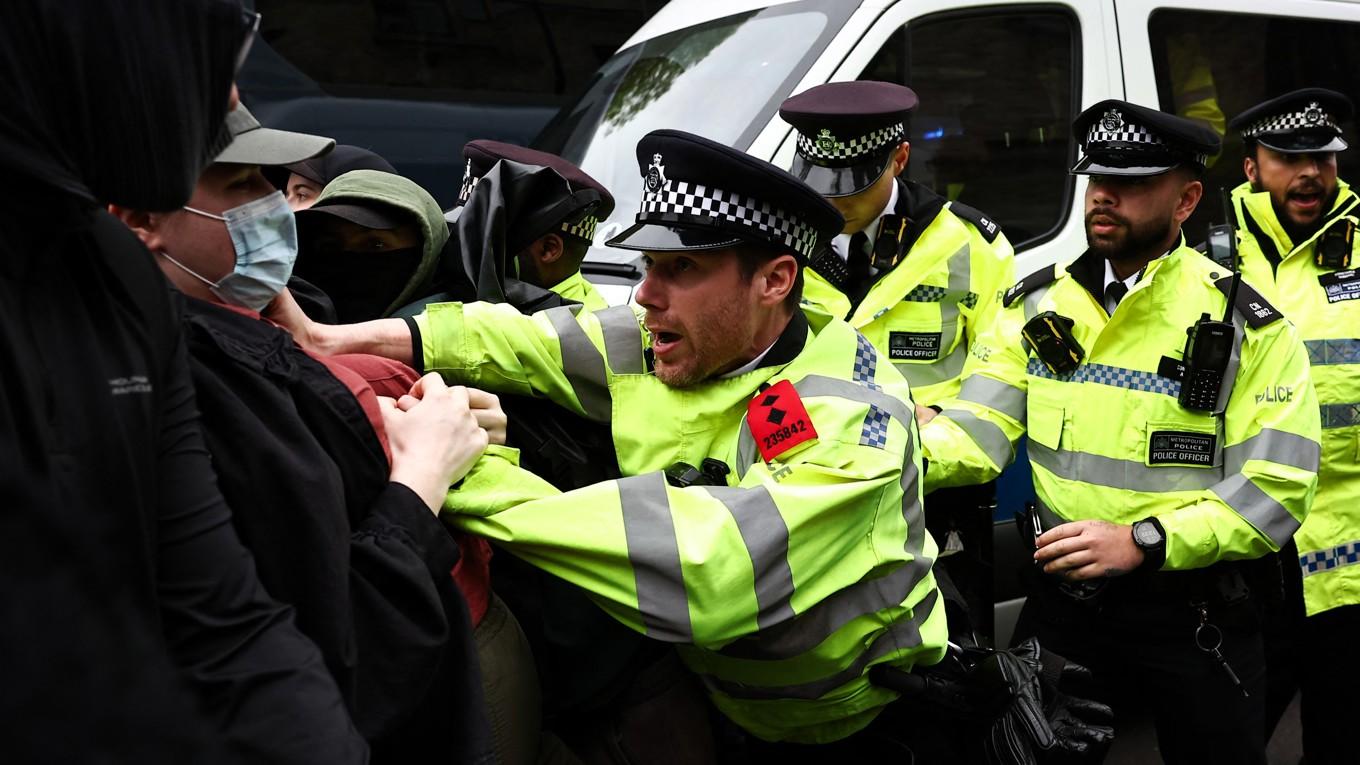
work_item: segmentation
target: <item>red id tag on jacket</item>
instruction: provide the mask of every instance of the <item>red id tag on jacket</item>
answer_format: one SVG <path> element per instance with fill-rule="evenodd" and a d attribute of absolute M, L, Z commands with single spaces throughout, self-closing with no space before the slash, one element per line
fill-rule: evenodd
<path fill-rule="evenodd" d="M 803 402 L 791 383 L 785 379 L 757 394 L 749 403 L 747 421 L 763 460 L 768 462 L 800 445 L 816 441 L 817 434 Z"/>

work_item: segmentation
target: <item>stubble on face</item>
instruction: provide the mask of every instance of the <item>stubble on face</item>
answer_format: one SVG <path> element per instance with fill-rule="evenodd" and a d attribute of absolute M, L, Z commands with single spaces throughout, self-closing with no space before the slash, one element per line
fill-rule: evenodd
<path fill-rule="evenodd" d="M 1130 261 L 1146 257 L 1149 252 L 1159 248 L 1170 237 L 1172 224 L 1169 216 L 1135 223 L 1112 209 L 1103 207 L 1097 207 L 1088 212 L 1085 219 L 1085 225 L 1088 247 L 1105 258 L 1114 262 Z M 1113 224 L 1115 228 L 1111 231 L 1097 233 L 1096 226 L 1101 223 Z"/>
<path fill-rule="evenodd" d="M 683 333 L 688 352 L 678 359 L 667 362 L 657 358 L 654 369 L 655 376 L 672 388 L 687 388 L 698 384 L 726 370 L 740 366 L 742 354 L 749 349 L 751 308 L 746 294 L 731 294 L 729 299 L 714 299 L 689 316 L 676 316 L 672 314 L 665 319 Z"/>

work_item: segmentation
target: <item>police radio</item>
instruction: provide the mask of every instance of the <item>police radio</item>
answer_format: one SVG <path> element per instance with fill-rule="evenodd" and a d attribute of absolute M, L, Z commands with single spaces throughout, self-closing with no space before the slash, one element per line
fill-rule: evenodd
<path fill-rule="evenodd" d="M 1329 226 L 1322 234 L 1316 243 L 1314 255 L 1316 266 L 1330 270 L 1345 270 L 1350 268 L 1355 229 L 1355 223 L 1348 218 L 1335 225 Z"/>
<path fill-rule="evenodd" d="M 1232 279 L 1223 320 L 1215 321 L 1205 312 L 1192 327 L 1187 329 L 1187 340 L 1183 354 L 1183 373 L 1178 400 L 1182 407 L 1192 411 L 1214 412 L 1230 357 L 1235 331 L 1231 318 L 1241 277 L 1236 267 L 1237 258 L 1235 230 L 1225 196 L 1225 223 L 1218 225 L 1210 225 L 1208 233 L 1208 255 L 1213 261 L 1232 270 Z"/>

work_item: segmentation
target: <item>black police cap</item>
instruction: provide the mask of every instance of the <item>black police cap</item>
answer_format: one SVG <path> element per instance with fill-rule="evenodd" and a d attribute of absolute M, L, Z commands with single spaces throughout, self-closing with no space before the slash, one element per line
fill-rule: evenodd
<path fill-rule="evenodd" d="M 1354 110 L 1352 101 L 1342 93 L 1322 88 L 1304 88 L 1277 97 L 1256 105 L 1236 116 L 1229 124 L 1230 128 L 1241 132 L 1242 136 L 1281 153 L 1335 152 L 1344 150 L 1349 146 L 1341 137 L 1340 123 L 1350 118 Z"/>
<path fill-rule="evenodd" d="M 614 210 L 615 200 L 606 187 L 573 163 L 556 155 L 503 142 L 488 140 L 475 140 L 464 145 L 463 156 L 467 161 L 458 204 L 465 204 L 477 183 L 498 161 L 507 160 L 526 165 L 552 168 L 567 181 L 572 192 L 587 189 L 597 192 L 598 200 L 582 197 L 587 204 L 566 214 L 561 227 L 563 232 L 591 242 L 599 222 L 607 218 Z"/>
<path fill-rule="evenodd" d="M 791 172 L 826 197 L 848 196 L 862 191 L 879 179 L 886 170 L 888 157 L 907 138 L 906 122 L 919 101 L 916 93 L 906 86 L 878 81 L 828 82 L 785 100 L 780 108 L 780 116 L 798 131 L 797 148 Z"/>
<path fill-rule="evenodd" d="M 608 246 L 644 251 L 681 251 L 717 249 L 744 243 L 760 243 L 788 249 L 806 262 L 844 228 L 844 221 L 839 212 L 817 192 L 785 171 L 728 146 L 678 130 L 656 130 L 644 136 L 637 145 L 637 159 L 644 187 L 636 224 L 609 241 Z"/>
<path fill-rule="evenodd" d="M 1135 176 L 1159 175 L 1181 164 L 1206 168 L 1209 157 L 1218 153 L 1221 147 L 1221 140 L 1215 131 L 1203 123 L 1120 100 L 1111 99 L 1097 103 L 1080 114 L 1073 123 L 1074 136 L 1081 145 L 1083 156 L 1070 171 L 1075 174 Z"/>

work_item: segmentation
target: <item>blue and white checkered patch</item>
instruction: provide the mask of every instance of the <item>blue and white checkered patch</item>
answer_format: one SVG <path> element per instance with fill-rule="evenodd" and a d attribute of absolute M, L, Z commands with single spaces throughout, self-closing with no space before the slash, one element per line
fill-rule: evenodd
<path fill-rule="evenodd" d="M 1360 562 L 1360 540 L 1335 547 L 1330 550 L 1311 552 L 1300 556 L 1299 561 L 1303 575 L 1307 576 L 1337 568 L 1351 565 Z"/>
<path fill-rule="evenodd" d="M 852 372 L 852 381 L 862 384 L 873 389 L 880 389 L 874 381 L 876 369 L 877 352 L 872 345 L 863 334 L 857 334 L 857 344 L 856 355 Z"/>
<path fill-rule="evenodd" d="M 1162 394 L 1174 397 L 1178 396 L 1181 385 L 1180 381 L 1173 380 L 1154 373 L 1099 364 L 1082 364 L 1073 373 L 1066 375 L 1059 375 L 1052 372 L 1038 358 L 1030 358 L 1027 367 L 1027 373 L 1032 376 L 1064 382 L 1081 383 L 1088 382 L 1131 390 L 1143 391 Z"/>
<path fill-rule="evenodd" d="M 875 405 L 871 405 L 863 425 L 860 441 L 860 444 L 882 449 L 886 446 L 888 431 L 888 425 L 891 417 L 889 413 Z"/>
<path fill-rule="evenodd" d="M 1360 404 L 1350 403 L 1336 403 L 1320 405 L 1321 425 L 1322 429 L 1331 429 L 1348 427 L 1360 425 Z"/>
<path fill-rule="evenodd" d="M 901 299 L 905 302 L 933 303 L 944 302 L 951 294 L 958 294 L 946 288 L 928 285 L 917 285 Z M 977 294 L 970 291 L 959 297 L 958 302 L 971 309 L 975 306 L 978 300 Z"/>
<path fill-rule="evenodd" d="M 1360 340 L 1350 339 L 1328 339 L 1324 340 L 1311 340 L 1305 342 L 1309 357 L 1310 365 L 1331 365 L 1360 364 Z"/>

